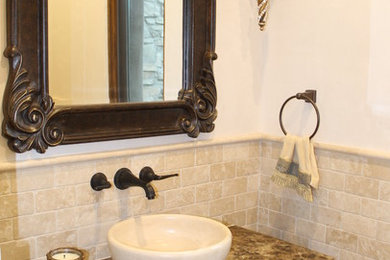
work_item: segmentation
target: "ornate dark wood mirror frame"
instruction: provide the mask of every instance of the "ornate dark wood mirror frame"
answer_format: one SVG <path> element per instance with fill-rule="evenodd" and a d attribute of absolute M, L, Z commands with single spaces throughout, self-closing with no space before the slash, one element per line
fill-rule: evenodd
<path fill-rule="evenodd" d="M 34 149 L 41 153 L 45 152 L 48 146 L 152 136 L 185 133 L 192 137 L 197 137 L 200 132 L 211 132 L 214 128 L 214 121 L 217 115 L 216 106 L 217 97 L 213 73 L 213 62 L 216 58 L 215 49 L 215 0 L 183 0 L 183 86 L 176 101 L 75 106 L 55 106 L 49 94 L 48 78 L 47 5 L 47 0 L 7 0 L 6 4 L 7 12 L 7 47 L 3 54 L 9 59 L 9 74 L 3 100 L 3 108 L 4 118 L 2 128 L 2 135 L 8 139 L 8 144 L 11 150 L 21 153 Z"/>

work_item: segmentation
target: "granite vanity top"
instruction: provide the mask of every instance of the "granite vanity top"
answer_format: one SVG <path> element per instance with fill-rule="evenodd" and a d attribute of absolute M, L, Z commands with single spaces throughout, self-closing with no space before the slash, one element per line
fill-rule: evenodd
<path fill-rule="evenodd" d="M 303 260 L 307 259 L 324 260 L 330 260 L 334 258 L 308 249 L 300 246 L 294 245 L 288 242 L 256 232 L 252 231 L 236 226 L 231 226 L 230 229 L 233 235 L 232 245 L 227 260 L 256 260 L 260 259 L 269 260 L 277 260 L 281 259 L 286 260 Z"/>
<path fill-rule="evenodd" d="M 256 232 L 252 231 L 236 226 L 229 226 L 233 236 L 231 249 L 227 258 L 227 260 L 260 260 L 258 259 L 267 260 L 304 260 L 308 259 L 321 260 L 332 260 L 334 258 L 308 249 L 300 246 L 294 245 L 288 242 Z"/>

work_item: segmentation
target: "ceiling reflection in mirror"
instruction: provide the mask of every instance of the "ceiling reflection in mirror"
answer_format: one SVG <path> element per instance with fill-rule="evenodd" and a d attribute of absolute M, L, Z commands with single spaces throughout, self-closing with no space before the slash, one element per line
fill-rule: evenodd
<path fill-rule="evenodd" d="M 182 88 L 181 78 L 182 6 L 181 0 L 171 0 L 167 1 L 159 0 L 117 0 L 114 8 L 110 0 L 49 0 L 48 5 L 48 12 L 49 74 L 49 81 L 50 93 L 57 105 L 69 105 L 98 104 L 124 102 L 143 102 L 169 100 L 176 100 L 178 91 Z M 115 37 L 115 48 L 110 47 L 111 37 Z M 109 19 L 113 12 L 117 17 Z M 111 69 L 114 62 L 116 69 Z M 117 54 L 113 56 L 112 49 Z M 109 10 L 115 8 L 115 12 Z"/>

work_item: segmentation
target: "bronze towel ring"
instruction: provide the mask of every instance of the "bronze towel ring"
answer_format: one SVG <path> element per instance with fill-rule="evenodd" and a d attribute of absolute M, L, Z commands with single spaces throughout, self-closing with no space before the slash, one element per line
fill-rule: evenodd
<path fill-rule="evenodd" d="M 314 108 L 316 112 L 317 118 L 317 122 L 315 130 L 309 138 L 310 139 L 312 139 L 316 134 L 319 128 L 320 122 L 320 114 L 318 108 L 315 103 L 316 101 L 316 91 L 314 90 L 307 90 L 303 93 L 298 93 L 295 95 L 288 98 L 283 104 L 280 110 L 279 115 L 279 122 L 281 129 L 286 136 L 288 134 L 287 133 L 283 125 L 282 118 L 282 116 L 283 110 L 286 104 L 291 100 L 295 98 L 298 99 L 302 99 L 306 101 L 307 102 L 311 103 Z"/>

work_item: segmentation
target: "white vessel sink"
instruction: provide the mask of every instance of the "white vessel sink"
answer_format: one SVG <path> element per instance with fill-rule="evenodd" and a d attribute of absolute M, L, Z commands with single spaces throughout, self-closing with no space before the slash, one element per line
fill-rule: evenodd
<path fill-rule="evenodd" d="M 232 235 L 229 229 L 224 225 L 214 220 L 195 216 L 175 214 L 163 214 L 159 215 L 150 215 L 131 218 L 120 222 L 112 226 L 108 233 L 108 241 L 113 260 L 149 260 L 166 259 L 173 260 L 177 259 L 188 260 L 221 260 L 226 258 L 230 250 Z"/>

